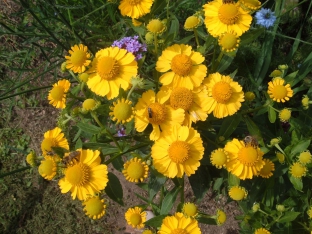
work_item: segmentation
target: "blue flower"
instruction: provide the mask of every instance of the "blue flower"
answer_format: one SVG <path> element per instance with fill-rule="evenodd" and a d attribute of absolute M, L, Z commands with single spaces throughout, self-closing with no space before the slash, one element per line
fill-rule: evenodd
<path fill-rule="evenodd" d="M 142 52 L 147 51 L 147 47 L 146 44 L 141 44 L 138 40 L 138 36 L 135 36 L 131 37 L 125 37 L 120 40 L 117 40 L 113 42 L 112 46 L 118 47 L 124 49 L 125 49 L 129 52 L 133 53 L 136 58 L 136 60 L 138 60 L 142 58 Z"/>
<path fill-rule="evenodd" d="M 258 11 L 255 15 L 256 21 L 257 21 L 256 24 L 262 26 L 266 28 L 273 26 L 276 20 L 276 16 L 274 14 L 270 9 L 262 8 L 262 9 Z"/>

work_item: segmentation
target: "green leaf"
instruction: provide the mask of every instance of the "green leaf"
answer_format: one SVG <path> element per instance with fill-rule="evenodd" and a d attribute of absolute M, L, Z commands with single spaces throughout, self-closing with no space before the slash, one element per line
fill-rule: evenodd
<path fill-rule="evenodd" d="M 239 177 L 236 176 L 231 173 L 229 173 L 228 178 L 228 183 L 230 187 L 233 186 L 238 186 L 240 185 L 240 181 Z"/>
<path fill-rule="evenodd" d="M 200 201 L 204 196 L 210 187 L 211 177 L 209 172 L 208 167 L 204 166 L 200 166 L 196 172 L 196 173 L 192 175 L 189 177 L 189 181 L 191 185 L 192 189 L 197 200 L 197 202 L 201 202 Z"/>
<path fill-rule="evenodd" d="M 265 145 L 263 141 L 263 140 L 261 132 L 256 124 L 253 122 L 249 116 L 245 116 L 244 119 L 247 126 L 248 132 L 249 130 L 250 135 L 255 136 L 256 136 L 259 143 L 263 146 Z"/>
<path fill-rule="evenodd" d="M 82 147 L 83 144 L 81 139 L 80 138 L 76 141 L 75 145 L 75 149 L 83 148 Z"/>
<path fill-rule="evenodd" d="M 109 172 L 108 175 L 108 180 L 109 180 L 107 185 L 105 189 L 105 193 L 113 200 L 123 206 L 124 206 L 123 197 L 123 192 L 122 187 L 118 178 L 113 173 Z"/>
<path fill-rule="evenodd" d="M 166 181 L 167 178 L 163 176 L 163 175 L 159 173 L 155 170 L 151 169 L 150 172 L 151 172 L 148 186 L 149 190 L 149 199 L 152 200 L 153 200 L 154 197 L 159 191 Z"/>
<path fill-rule="evenodd" d="M 170 191 L 164 198 L 162 202 L 161 207 L 160 214 L 168 214 L 172 208 L 176 199 L 176 198 L 182 187 L 176 187 Z"/>
<path fill-rule="evenodd" d="M 259 29 L 250 30 L 243 34 L 240 38 L 241 39 L 240 46 L 245 45 L 247 45 L 251 43 L 255 40 L 261 35 L 263 35 L 263 34 L 265 30 L 264 28 L 257 28 Z"/>
<path fill-rule="evenodd" d="M 224 119 L 223 121 L 217 137 L 219 140 L 219 137 L 224 137 L 226 139 L 234 132 L 241 120 L 241 115 L 237 114 L 230 116 Z"/>
<path fill-rule="evenodd" d="M 287 83 L 289 83 L 292 88 L 293 85 L 292 84 L 294 81 L 296 77 L 299 70 L 296 71 L 291 73 L 287 75 L 284 79 Z"/>
<path fill-rule="evenodd" d="M 289 176 L 289 178 L 295 189 L 302 192 L 303 184 L 301 179 L 300 178 L 296 178 L 292 176 Z"/>
<path fill-rule="evenodd" d="M 157 228 L 161 226 L 162 224 L 163 219 L 168 215 L 160 215 L 155 217 L 151 219 L 150 219 L 144 223 L 145 225 Z"/>
<path fill-rule="evenodd" d="M 285 213 L 285 215 L 278 220 L 276 221 L 280 223 L 290 222 L 296 219 L 299 214 L 301 214 L 301 212 L 289 211 Z"/>
<path fill-rule="evenodd" d="M 87 123 L 79 122 L 78 124 L 77 122 L 77 127 L 78 127 L 83 131 L 87 133 L 94 134 L 95 134 L 99 133 L 101 129 L 98 127 L 89 123 Z"/>
<path fill-rule="evenodd" d="M 203 216 L 199 216 L 197 219 L 198 222 L 201 223 L 212 225 L 217 225 L 216 220 L 214 218 Z"/>
<path fill-rule="evenodd" d="M 266 107 L 268 108 L 268 116 L 269 120 L 271 123 L 275 123 L 276 119 L 276 113 L 274 109 L 270 106 Z"/>
<path fill-rule="evenodd" d="M 218 191 L 220 188 L 223 182 L 223 178 L 217 178 L 214 183 L 213 188 L 214 191 Z"/>
<path fill-rule="evenodd" d="M 297 154 L 301 153 L 301 152 L 306 150 L 309 146 L 311 142 L 311 140 L 302 140 L 298 142 L 291 150 L 290 154 L 291 158 Z"/>
<path fill-rule="evenodd" d="M 94 150 L 98 150 L 102 151 L 103 155 L 107 155 L 115 153 L 119 153 L 120 152 L 118 148 L 114 146 L 107 143 L 88 142 L 82 144 L 86 148 Z"/>

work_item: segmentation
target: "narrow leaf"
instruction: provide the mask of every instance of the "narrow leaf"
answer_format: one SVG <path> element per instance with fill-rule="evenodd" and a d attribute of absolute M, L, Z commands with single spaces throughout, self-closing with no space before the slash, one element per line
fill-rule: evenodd
<path fill-rule="evenodd" d="M 279 224 L 280 223 L 290 222 L 296 219 L 299 214 L 301 214 L 300 212 L 290 211 L 288 211 L 283 217 L 278 220 Z"/>
<path fill-rule="evenodd" d="M 150 219 L 144 223 L 145 225 L 157 228 L 161 226 L 163 219 L 168 215 L 160 215 L 155 217 L 151 219 Z"/>
<path fill-rule="evenodd" d="M 162 202 L 160 213 L 161 215 L 164 214 L 168 214 L 172 208 L 176 199 L 177 196 L 181 189 L 181 187 L 176 187 L 168 193 L 164 198 Z"/>
<path fill-rule="evenodd" d="M 123 197 L 123 192 L 122 187 L 118 178 L 113 173 L 109 172 L 108 174 L 108 178 L 109 180 L 107 185 L 105 189 L 105 193 L 113 200 L 123 206 L 124 206 Z"/>
<path fill-rule="evenodd" d="M 230 116 L 224 119 L 224 121 L 223 121 L 220 129 L 218 134 L 218 138 L 222 136 L 223 137 L 226 139 L 234 132 L 241 120 L 241 115 L 237 114 Z"/>

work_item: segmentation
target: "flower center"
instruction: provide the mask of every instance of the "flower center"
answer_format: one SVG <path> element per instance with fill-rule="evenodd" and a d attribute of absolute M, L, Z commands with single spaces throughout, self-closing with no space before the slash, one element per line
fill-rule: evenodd
<path fill-rule="evenodd" d="M 130 118 L 132 114 L 132 108 L 128 103 L 124 103 L 123 102 L 116 104 L 116 105 L 114 109 L 114 116 L 119 120 L 126 120 Z"/>
<path fill-rule="evenodd" d="M 219 103 L 225 104 L 231 98 L 233 91 L 231 87 L 227 82 L 221 81 L 220 81 L 213 86 L 212 93 L 213 98 Z"/>
<path fill-rule="evenodd" d="M 81 66 L 85 63 L 86 59 L 86 52 L 85 52 L 82 50 L 77 50 L 73 52 L 71 56 L 71 61 L 74 66 Z"/>
<path fill-rule="evenodd" d="M 142 0 L 128 0 L 128 3 L 133 6 L 138 4 L 141 3 Z"/>
<path fill-rule="evenodd" d="M 166 114 L 167 111 L 165 106 L 159 103 L 153 103 L 148 106 L 147 111 L 146 113 L 150 123 L 158 125 L 162 123 L 166 120 Z"/>
<path fill-rule="evenodd" d="M 53 88 L 52 89 L 50 93 L 53 99 L 57 101 L 61 101 L 63 97 L 64 93 L 64 91 L 63 87 L 59 86 L 57 86 Z"/>
<path fill-rule="evenodd" d="M 243 164 L 247 166 L 251 166 L 255 164 L 258 160 L 258 154 L 257 149 L 256 149 L 250 145 L 246 147 L 242 147 L 239 151 L 238 156 L 239 161 Z"/>
<path fill-rule="evenodd" d="M 219 9 L 218 15 L 221 22 L 227 25 L 232 25 L 236 23 L 238 21 L 239 17 L 239 13 L 238 8 L 235 4 L 231 3 L 227 4 L 223 4 Z"/>
<path fill-rule="evenodd" d="M 195 216 L 197 213 L 197 209 L 196 205 L 195 205 L 191 203 L 187 203 L 189 204 L 185 204 L 184 207 L 184 213 L 189 216 Z"/>
<path fill-rule="evenodd" d="M 92 215 L 92 216 L 101 214 L 104 209 L 103 202 L 102 204 L 101 200 L 95 197 L 94 198 L 90 198 L 86 203 L 86 207 L 85 208 L 90 215 Z"/>
<path fill-rule="evenodd" d="M 189 56 L 188 56 L 184 54 L 179 54 L 174 56 L 171 62 L 171 67 L 172 71 L 180 76 L 185 76 L 189 75 L 190 72 L 192 68 L 192 61 Z"/>
<path fill-rule="evenodd" d="M 153 33 L 160 34 L 166 29 L 164 24 L 159 20 L 158 19 L 154 19 L 150 21 L 147 26 L 146 26 L 149 31 Z"/>
<path fill-rule="evenodd" d="M 192 91 L 191 91 L 186 88 L 182 87 L 176 87 L 172 92 L 170 98 L 170 104 L 172 108 L 176 109 L 181 108 L 185 110 L 186 111 L 190 109 L 193 103 L 193 96 Z"/>
<path fill-rule="evenodd" d="M 169 146 L 168 150 L 168 154 L 170 158 L 173 162 L 181 164 L 185 162 L 190 156 L 190 148 L 189 144 L 183 141 L 175 141 Z"/>
<path fill-rule="evenodd" d="M 68 168 L 65 173 L 65 177 L 69 182 L 71 184 L 75 186 L 83 186 L 88 183 L 90 176 L 90 168 L 87 166 L 81 163 L 77 163 L 79 164 L 74 164 L 73 166 Z"/>
<path fill-rule="evenodd" d="M 278 99 L 282 99 L 287 96 L 287 90 L 285 86 L 281 85 L 276 85 L 273 90 L 273 92 L 272 92 L 275 98 Z"/>
<path fill-rule="evenodd" d="M 50 175 L 54 172 L 53 168 L 56 166 L 54 162 L 52 161 L 54 160 L 44 160 L 41 164 L 39 168 L 39 171 L 41 175 Z"/>
<path fill-rule="evenodd" d="M 227 34 L 223 35 L 219 42 L 219 43 L 224 49 L 229 50 L 236 49 L 237 45 L 238 45 L 238 41 L 236 36 L 235 35 L 230 33 L 225 33 Z"/>
<path fill-rule="evenodd" d="M 90 110 L 94 108 L 96 104 L 96 101 L 93 99 L 86 99 L 83 103 L 83 105 L 82 105 L 85 110 Z"/>
<path fill-rule="evenodd" d="M 115 78 L 119 73 L 120 69 L 118 62 L 118 61 L 111 57 L 103 57 L 99 59 L 97 66 L 97 71 L 101 78 L 107 80 L 111 80 Z"/>
<path fill-rule="evenodd" d="M 132 224 L 136 226 L 138 225 L 142 222 L 142 218 L 140 214 L 136 213 L 134 214 L 132 214 L 130 218 L 131 225 Z"/>
<path fill-rule="evenodd" d="M 51 138 L 46 138 L 42 141 L 41 146 L 42 150 L 45 151 L 43 150 L 47 151 L 51 151 L 53 146 L 56 146 L 56 142 L 55 139 Z"/>
<path fill-rule="evenodd" d="M 171 234 L 187 234 L 189 233 L 185 230 L 181 228 L 178 228 L 173 230 L 172 229 Z"/>
<path fill-rule="evenodd" d="M 143 165 L 139 162 L 133 162 L 128 166 L 127 170 L 127 174 L 133 179 L 139 179 L 143 177 L 144 175 L 145 170 L 144 169 Z"/>
<path fill-rule="evenodd" d="M 299 178 L 305 175 L 306 169 L 306 167 L 302 166 L 298 163 L 296 163 L 292 166 L 291 170 L 291 174 L 295 177 Z"/>

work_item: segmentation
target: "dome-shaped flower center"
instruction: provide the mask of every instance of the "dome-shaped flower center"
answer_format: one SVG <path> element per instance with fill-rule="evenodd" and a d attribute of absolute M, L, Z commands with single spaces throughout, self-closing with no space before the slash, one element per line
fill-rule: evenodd
<path fill-rule="evenodd" d="M 180 87 L 176 87 L 172 92 L 170 98 L 170 104 L 172 108 L 176 109 L 181 108 L 185 110 L 186 111 L 190 109 L 193 103 L 193 95 L 192 91 L 187 89 L 188 88 Z"/>
<path fill-rule="evenodd" d="M 274 97 L 274 98 L 278 99 L 282 99 L 286 97 L 287 95 L 287 90 L 285 86 L 281 85 L 276 85 L 273 89 L 272 93 Z"/>
<path fill-rule="evenodd" d="M 96 103 L 97 102 L 93 99 L 86 99 L 83 103 L 82 105 L 85 110 L 90 110 L 94 108 Z"/>
<path fill-rule="evenodd" d="M 195 204 L 191 203 L 188 203 L 184 205 L 183 208 L 184 213 L 188 216 L 195 216 L 197 213 L 197 206 Z"/>
<path fill-rule="evenodd" d="M 92 216 L 101 214 L 103 212 L 104 208 L 102 201 L 98 198 L 96 197 L 95 197 L 88 199 L 85 203 L 85 208 L 88 214 Z"/>
<path fill-rule="evenodd" d="M 103 79 L 107 80 L 111 80 L 115 78 L 119 73 L 120 67 L 118 63 L 118 61 L 111 57 L 104 57 L 100 58 L 97 64 L 97 72 L 100 76 Z"/>
<path fill-rule="evenodd" d="M 218 15 L 221 22 L 227 25 L 232 25 L 236 23 L 238 21 L 239 17 L 239 12 L 238 7 L 234 4 L 230 3 L 232 4 L 224 4 L 219 8 Z"/>
<path fill-rule="evenodd" d="M 53 146 L 56 146 L 56 142 L 55 139 L 51 138 L 46 138 L 42 141 L 41 146 L 42 150 L 45 151 L 51 151 Z"/>
<path fill-rule="evenodd" d="M 68 168 L 65 173 L 65 177 L 69 182 L 71 184 L 75 186 L 83 186 L 87 183 L 88 183 L 90 176 L 90 169 L 87 165 L 80 163 L 76 164 L 74 164 L 74 166 Z"/>
<path fill-rule="evenodd" d="M 189 56 L 188 56 L 184 54 L 179 54 L 174 56 L 171 62 L 171 67 L 172 71 L 180 76 L 185 76 L 189 75 L 190 72 L 192 68 L 192 61 Z"/>
<path fill-rule="evenodd" d="M 154 19 L 150 21 L 147 26 L 148 31 L 152 32 L 153 33 L 158 34 L 162 33 L 165 29 L 165 25 L 159 20 L 158 19 Z"/>
<path fill-rule="evenodd" d="M 130 178 L 135 179 L 139 179 L 143 177 L 144 177 L 144 171 L 145 173 L 144 166 L 139 162 L 133 162 L 128 166 L 127 171 L 127 173 Z"/>
<path fill-rule="evenodd" d="M 211 156 L 212 163 L 217 166 L 222 166 L 226 163 L 228 158 L 225 152 L 218 150 L 214 152 L 213 152 Z"/>
<path fill-rule="evenodd" d="M 223 81 L 219 81 L 213 86 L 212 91 L 212 95 L 215 100 L 219 103 L 225 104 L 231 98 L 233 91 L 229 83 Z"/>
<path fill-rule="evenodd" d="M 190 148 L 189 144 L 183 141 L 175 141 L 169 146 L 168 151 L 168 155 L 173 162 L 181 164 L 185 162 L 190 156 Z"/>
<path fill-rule="evenodd" d="M 130 220 L 131 224 L 133 224 L 135 226 L 139 225 L 142 221 L 142 218 L 140 214 L 136 213 L 135 213 L 131 215 Z"/>
<path fill-rule="evenodd" d="M 305 175 L 306 171 L 306 167 L 301 165 L 302 164 L 296 163 L 291 167 L 291 172 L 292 176 L 297 177 L 295 178 L 300 178 Z"/>
<path fill-rule="evenodd" d="M 148 106 L 147 111 L 146 113 L 150 123 L 158 125 L 162 123 L 166 120 L 167 111 L 165 106 L 159 103 L 153 103 Z"/>
<path fill-rule="evenodd" d="M 266 160 L 265 163 L 263 167 L 261 168 L 260 173 L 262 176 L 269 176 L 271 173 L 272 169 L 273 169 L 271 164 L 269 160 L 268 163 Z"/>
<path fill-rule="evenodd" d="M 309 151 L 305 151 L 301 153 L 300 153 L 299 157 L 299 161 L 304 164 L 312 162 L 311 161 L 311 155 Z"/>
<path fill-rule="evenodd" d="M 291 111 L 288 109 L 283 109 L 280 113 L 280 115 L 279 116 L 282 121 L 288 121 L 290 119 L 291 115 Z"/>
<path fill-rule="evenodd" d="M 243 189 L 239 187 L 234 187 L 230 189 L 231 198 L 234 200 L 238 201 L 242 200 L 245 196 L 245 192 L 244 189 Z"/>
<path fill-rule="evenodd" d="M 185 230 L 186 229 L 179 228 L 173 230 L 169 233 L 172 234 L 187 234 L 190 233 Z"/>
<path fill-rule="evenodd" d="M 218 225 L 222 225 L 226 220 L 227 218 L 225 212 L 221 211 L 223 210 L 218 210 L 217 215 L 217 221 Z"/>
<path fill-rule="evenodd" d="M 53 160 L 46 160 L 42 161 L 38 169 L 41 176 L 42 175 L 48 175 L 46 176 L 53 174 L 55 170 L 56 166 L 56 165 Z"/>
<path fill-rule="evenodd" d="M 74 66 L 80 66 L 84 65 L 84 62 L 85 64 L 87 58 L 86 57 L 86 52 L 85 52 L 82 50 L 77 50 L 73 52 L 71 56 L 71 61 Z"/>
<path fill-rule="evenodd" d="M 191 16 L 187 18 L 185 22 L 184 27 L 187 29 L 192 29 L 197 27 L 200 23 L 200 21 L 198 17 L 194 16 Z"/>
<path fill-rule="evenodd" d="M 239 150 L 238 157 L 239 161 L 243 164 L 247 166 L 251 166 L 255 164 L 258 160 L 258 154 L 257 149 L 251 146 L 247 146 L 249 147 L 243 147 Z"/>
<path fill-rule="evenodd" d="M 53 87 L 50 93 L 53 99 L 57 101 L 61 101 L 63 97 L 64 93 L 64 88 L 60 86 L 57 86 Z"/>
<path fill-rule="evenodd" d="M 238 46 L 238 41 L 237 37 L 233 34 L 229 33 L 224 34 L 221 38 L 220 37 L 219 43 L 223 49 L 228 50 L 235 50 Z"/>
<path fill-rule="evenodd" d="M 128 4 L 132 5 L 133 6 L 138 4 L 142 2 L 142 0 L 128 0 Z"/>
<path fill-rule="evenodd" d="M 114 116 L 119 120 L 126 120 L 130 118 L 132 114 L 132 107 L 128 103 L 120 102 L 121 103 L 117 103 L 114 108 Z"/>

